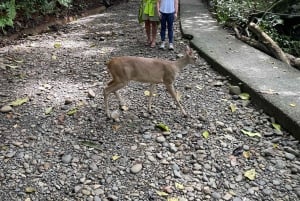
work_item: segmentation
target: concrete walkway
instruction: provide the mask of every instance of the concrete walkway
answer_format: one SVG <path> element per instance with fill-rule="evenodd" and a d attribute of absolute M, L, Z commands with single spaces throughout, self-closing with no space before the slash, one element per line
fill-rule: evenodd
<path fill-rule="evenodd" d="M 180 2 L 180 15 L 182 32 L 187 37 L 192 38 L 191 45 L 199 51 L 200 55 L 206 59 L 214 68 L 223 74 L 228 75 L 233 83 L 240 83 L 243 92 L 250 93 L 252 102 L 271 116 L 275 118 L 278 123 L 298 139 L 300 139 L 300 71 L 281 62 L 269 56 L 262 52 L 251 47 L 240 41 L 219 26 L 215 19 L 212 18 L 205 4 L 200 0 L 185 0 Z"/>

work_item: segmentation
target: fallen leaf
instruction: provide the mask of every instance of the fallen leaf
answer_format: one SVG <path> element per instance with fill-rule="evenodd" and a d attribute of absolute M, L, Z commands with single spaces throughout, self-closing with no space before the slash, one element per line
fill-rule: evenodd
<path fill-rule="evenodd" d="M 237 110 L 237 106 L 236 105 L 231 103 L 230 106 L 231 111 L 234 112 Z"/>
<path fill-rule="evenodd" d="M 273 144 L 273 148 L 276 149 L 279 147 L 279 144 L 275 144 L 277 143 Z"/>
<path fill-rule="evenodd" d="M 250 180 L 255 180 L 256 174 L 256 173 L 255 169 L 251 169 L 249 170 L 244 172 L 244 176 Z"/>
<path fill-rule="evenodd" d="M 168 193 L 160 191 L 156 191 L 156 193 L 160 196 L 165 197 L 169 195 Z"/>
<path fill-rule="evenodd" d="M 261 137 L 262 137 L 260 133 L 257 132 L 255 133 L 248 131 L 246 131 L 242 129 L 241 131 L 245 134 L 251 137 L 256 137 L 254 136 Z"/>
<path fill-rule="evenodd" d="M 167 125 L 166 125 L 162 123 L 160 123 L 155 126 L 163 131 L 168 131 L 169 133 L 170 129 Z"/>
<path fill-rule="evenodd" d="M 243 154 L 244 158 L 249 159 L 251 155 L 250 151 L 244 151 Z"/>
<path fill-rule="evenodd" d="M 25 190 L 26 193 L 32 193 L 36 192 L 36 189 L 32 187 L 26 187 Z"/>
<path fill-rule="evenodd" d="M 102 150 L 100 145 L 96 143 L 89 141 L 80 141 L 80 144 L 84 146 L 85 146 L 99 150 Z"/>
<path fill-rule="evenodd" d="M 57 56 L 56 55 L 52 55 L 52 60 L 57 60 Z"/>
<path fill-rule="evenodd" d="M 292 107 L 296 107 L 296 104 L 292 103 L 288 104 Z"/>
<path fill-rule="evenodd" d="M 175 185 L 176 189 L 181 190 L 185 189 L 184 188 L 184 186 L 182 184 L 175 182 Z"/>
<path fill-rule="evenodd" d="M 122 126 L 120 125 L 113 125 L 112 127 L 114 131 L 120 130 L 118 129 Z"/>
<path fill-rule="evenodd" d="M 250 99 L 250 95 L 247 93 L 242 93 L 238 96 L 243 100 L 249 100 Z"/>
<path fill-rule="evenodd" d="M 202 134 L 205 139 L 208 139 L 210 134 L 209 133 L 208 131 L 204 131 Z"/>
<path fill-rule="evenodd" d="M 112 156 L 112 160 L 114 161 L 118 160 L 121 156 L 117 155 L 113 155 L 115 156 Z"/>
<path fill-rule="evenodd" d="M 71 109 L 67 112 L 67 115 L 71 116 L 75 114 L 77 111 L 78 113 L 78 109 L 76 107 Z"/>
<path fill-rule="evenodd" d="M 8 67 L 12 69 L 15 69 L 19 67 L 16 65 L 6 65 L 6 67 Z"/>
<path fill-rule="evenodd" d="M 63 125 L 64 124 L 65 116 L 66 115 L 62 114 L 58 117 L 58 124 Z"/>
<path fill-rule="evenodd" d="M 62 44 L 61 46 L 61 43 L 54 43 L 54 48 L 61 48 Z"/>
<path fill-rule="evenodd" d="M 53 110 L 53 107 L 48 107 L 47 109 L 46 107 L 45 113 L 46 115 L 50 114 Z"/>
<path fill-rule="evenodd" d="M 202 86 L 198 85 L 195 87 L 199 90 L 202 90 L 204 88 Z"/>
<path fill-rule="evenodd" d="M 273 123 L 272 122 L 272 126 L 278 131 L 281 131 L 281 126 L 279 124 Z"/>
<path fill-rule="evenodd" d="M 144 90 L 144 95 L 146 96 L 150 96 L 150 91 L 146 90 L 145 92 Z M 153 92 L 152 96 L 156 96 L 155 92 L 154 94 Z"/>
<path fill-rule="evenodd" d="M 19 106 L 29 101 L 29 98 L 27 97 L 19 99 L 18 99 L 14 101 L 9 104 L 10 105 L 16 107 L 14 106 Z"/>
<path fill-rule="evenodd" d="M 167 198 L 167 201 L 179 201 L 179 198 L 174 197 L 171 197 Z"/>

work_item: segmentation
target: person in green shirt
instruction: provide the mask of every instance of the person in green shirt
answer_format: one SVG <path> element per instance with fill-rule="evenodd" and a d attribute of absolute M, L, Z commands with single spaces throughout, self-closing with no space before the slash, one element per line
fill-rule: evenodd
<path fill-rule="evenodd" d="M 156 6 L 157 6 L 157 0 L 141 0 L 141 3 L 139 13 L 139 23 L 144 22 L 147 39 L 147 45 L 150 45 L 150 47 L 154 48 L 156 44 L 156 38 L 158 25 L 160 21 Z"/>

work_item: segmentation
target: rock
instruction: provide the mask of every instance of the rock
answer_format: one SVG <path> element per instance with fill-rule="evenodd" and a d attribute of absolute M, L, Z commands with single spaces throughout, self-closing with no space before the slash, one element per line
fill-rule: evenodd
<path fill-rule="evenodd" d="M 134 165 L 133 165 L 130 170 L 132 172 L 130 173 L 136 174 L 140 172 L 142 170 L 143 166 L 143 165 L 139 163 Z"/>
<path fill-rule="evenodd" d="M 226 201 L 228 201 L 232 199 L 232 195 L 230 193 L 226 193 L 222 198 Z"/>
<path fill-rule="evenodd" d="M 220 193 L 216 192 L 212 192 L 211 196 L 216 199 L 218 200 L 222 198 L 221 197 Z"/>
<path fill-rule="evenodd" d="M 287 153 L 286 151 L 285 156 L 286 158 L 290 160 L 294 160 L 296 157 L 296 156 L 290 153 Z"/>
<path fill-rule="evenodd" d="M 94 98 L 96 96 L 94 91 L 91 89 L 89 89 L 87 93 L 88 93 L 88 97 L 90 98 Z"/>
<path fill-rule="evenodd" d="M 62 156 L 62 161 L 65 163 L 70 163 L 72 159 L 72 156 L 70 154 L 66 154 Z"/>
<path fill-rule="evenodd" d="M 95 197 L 94 195 L 94 201 L 101 201 L 101 198 L 100 197 L 96 195 Z"/>
<path fill-rule="evenodd" d="M 156 139 L 157 142 L 162 143 L 166 141 L 165 137 L 163 136 L 158 136 Z"/>
<path fill-rule="evenodd" d="M 119 117 L 120 119 L 120 114 L 118 110 L 115 110 L 111 112 L 110 116 L 114 121 L 119 122 L 120 122 L 120 121 Z"/>
<path fill-rule="evenodd" d="M 7 105 L 3 106 L 2 106 L 0 110 L 0 112 L 5 113 L 11 112 L 13 109 L 11 106 Z"/>

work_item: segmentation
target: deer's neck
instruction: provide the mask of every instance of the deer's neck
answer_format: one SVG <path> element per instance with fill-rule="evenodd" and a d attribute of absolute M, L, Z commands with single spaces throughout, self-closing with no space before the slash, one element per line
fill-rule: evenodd
<path fill-rule="evenodd" d="M 186 54 L 185 56 L 175 61 L 175 63 L 179 71 L 181 71 L 188 63 L 188 57 Z"/>

